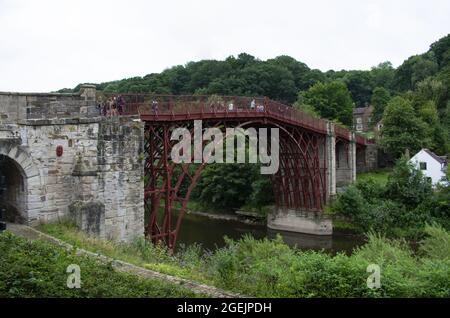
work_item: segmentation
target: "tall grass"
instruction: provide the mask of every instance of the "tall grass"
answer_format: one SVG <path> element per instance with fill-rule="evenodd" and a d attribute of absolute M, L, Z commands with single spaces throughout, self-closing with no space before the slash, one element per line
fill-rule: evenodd
<path fill-rule="evenodd" d="M 284 243 L 281 238 L 257 240 L 250 236 L 245 236 L 239 240 L 226 239 L 226 246 L 211 252 L 206 253 L 197 245 L 181 248 L 171 257 L 163 247 L 156 247 L 141 239 L 128 244 L 116 244 L 88 238 L 69 225 L 52 225 L 42 226 L 46 232 L 88 249 L 103 252 L 109 256 L 125 260 L 147 268 L 178 276 L 192 279 L 248 295 L 260 297 L 450 297 L 450 254 L 449 247 L 450 233 L 441 227 L 427 226 L 427 236 L 421 243 L 420 252 L 415 254 L 404 240 L 388 239 L 380 234 L 368 233 L 368 243 L 354 250 L 351 256 L 340 254 L 333 256 L 323 252 L 293 250 Z M 381 267 L 381 289 L 371 289 L 367 287 L 367 266 L 375 263 Z"/>
<path fill-rule="evenodd" d="M 32 242 L 16 236 L 8 232 L 0 234 L 0 248 L 1 252 L 0 265 L 0 297 L 72 297 L 193 297 L 197 296 L 187 289 L 177 285 L 154 279 L 144 279 L 134 275 L 114 271 L 110 264 L 102 264 L 89 257 L 76 255 L 59 246 L 47 242 L 39 241 Z M 67 287 L 68 274 L 67 267 L 72 264 L 77 264 L 80 268 L 81 289 L 71 289 Z"/>

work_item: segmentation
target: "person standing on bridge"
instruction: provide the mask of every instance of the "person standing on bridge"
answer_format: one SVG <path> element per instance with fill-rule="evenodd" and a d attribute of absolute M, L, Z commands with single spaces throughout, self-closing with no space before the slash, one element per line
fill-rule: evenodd
<path fill-rule="evenodd" d="M 260 104 L 259 104 L 256 109 L 258 113 L 259 112 L 264 112 L 264 105 Z"/>
<path fill-rule="evenodd" d="M 108 99 L 105 104 L 106 117 L 111 117 L 113 114 L 113 104 L 114 102 L 112 97 Z"/>
<path fill-rule="evenodd" d="M 119 115 L 118 110 L 117 99 L 114 95 L 114 99 L 112 100 L 111 109 L 111 116 L 114 117 L 118 116 Z"/>
<path fill-rule="evenodd" d="M 253 110 L 255 110 L 256 106 L 255 98 L 254 100 L 253 98 L 250 105 L 250 109 Z"/>
<path fill-rule="evenodd" d="M 124 111 L 125 101 L 122 95 L 119 95 L 117 99 L 117 108 L 119 115 L 123 115 Z"/>
<path fill-rule="evenodd" d="M 233 101 L 231 101 L 228 106 L 228 110 L 231 111 L 235 110 L 234 109 L 234 106 Z"/>
<path fill-rule="evenodd" d="M 152 102 L 152 111 L 156 116 L 158 113 L 158 102 L 154 100 Z"/>
<path fill-rule="evenodd" d="M 100 97 L 97 101 L 97 109 L 98 111 L 100 116 L 104 115 L 103 114 L 103 105 L 104 103 L 102 98 Z"/>

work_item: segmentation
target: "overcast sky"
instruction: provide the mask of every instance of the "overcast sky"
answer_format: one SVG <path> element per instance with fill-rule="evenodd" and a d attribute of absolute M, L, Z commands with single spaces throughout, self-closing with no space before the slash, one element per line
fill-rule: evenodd
<path fill-rule="evenodd" d="M 390 60 L 396 67 L 405 59 L 412 55 L 425 52 L 431 43 L 450 33 L 450 0 L 368 0 L 313 1 L 261 0 L 164 0 L 156 1 L 124 0 L 0 0 L 0 91 L 43 92 L 56 90 L 65 87 L 72 87 L 81 82 L 102 82 L 159 72 L 171 66 L 204 59 L 222 59 L 245 51 L 263 60 L 281 55 L 289 55 L 305 63 L 310 67 L 323 70 L 358 69 L 369 69 L 380 62 Z"/>

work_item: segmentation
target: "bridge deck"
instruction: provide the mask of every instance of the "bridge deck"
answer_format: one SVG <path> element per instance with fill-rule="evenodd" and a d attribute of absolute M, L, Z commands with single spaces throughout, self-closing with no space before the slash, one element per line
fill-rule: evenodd
<path fill-rule="evenodd" d="M 320 118 L 316 118 L 306 113 L 299 111 L 292 107 L 266 98 L 255 98 L 236 96 L 201 96 L 181 95 L 177 96 L 165 95 L 148 95 L 144 94 L 134 95 L 130 95 L 122 94 L 126 101 L 125 108 L 125 113 L 129 115 L 134 115 L 139 114 L 144 121 L 176 121 L 195 120 L 218 119 L 261 119 L 268 118 L 278 121 L 282 123 L 299 127 L 321 134 L 327 134 L 327 125 L 328 121 Z M 348 141 L 350 138 L 350 132 L 347 128 L 335 125 L 335 133 L 337 137 Z M 361 136 L 357 135 L 355 139 L 356 143 L 364 145 L 370 142 L 367 139 Z M 153 100 L 158 102 L 157 110 L 152 105 Z M 252 100 L 254 100 L 254 107 L 252 107 Z"/>

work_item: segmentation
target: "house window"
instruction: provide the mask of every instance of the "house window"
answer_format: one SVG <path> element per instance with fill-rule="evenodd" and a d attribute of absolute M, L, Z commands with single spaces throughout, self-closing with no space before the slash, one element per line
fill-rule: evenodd
<path fill-rule="evenodd" d="M 420 162 L 419 164 L 420 166 L 420 170 L 427 170 L 427 163 L 425 162 Z"/>
<path fill-rule="evenodd" d="M 358 131 L 362 131 L 363 129 L 362 130 L 362 126 L 363 125 L 359 124 L 357 125 L 356 126 L 356 130 Z"/>
<path fill-rule="evenodd" d="M 362 122 L 362 118 L 360 117 L 358 117 L 356 121 L 357 121 L 357 124 L 361 124 Z"/>

